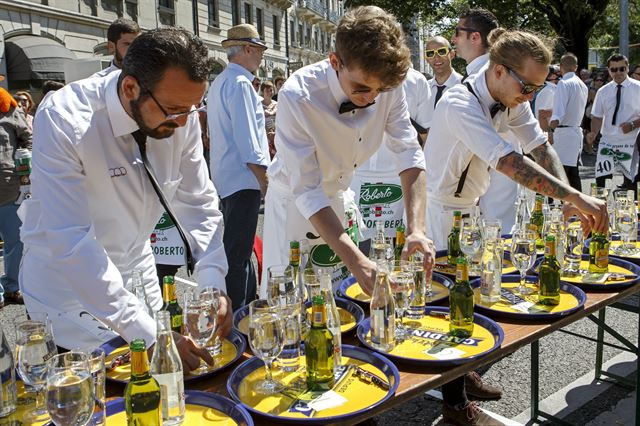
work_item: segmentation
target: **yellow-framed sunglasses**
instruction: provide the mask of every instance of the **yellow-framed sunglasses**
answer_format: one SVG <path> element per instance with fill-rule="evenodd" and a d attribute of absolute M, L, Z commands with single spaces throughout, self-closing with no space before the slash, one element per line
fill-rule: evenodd
<path fill-rule="evenodd" d="M 436 54 L 441 57 L 443 57 L 449 54 L 450 50 L 448 47 L 440 47 L 442 48 L 426 50 L 424 55 L 428 58 L 434 58 Z"/>

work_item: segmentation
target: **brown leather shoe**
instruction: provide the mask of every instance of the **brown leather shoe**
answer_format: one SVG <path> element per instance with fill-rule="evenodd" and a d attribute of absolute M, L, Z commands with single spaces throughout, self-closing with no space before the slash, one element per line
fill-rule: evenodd
<path fill-rule="evenodd" d="M 467 373 L 464 377 L 465 389 L 467 394 L 475 399 L 484 400 L 496 400 L 500 399 L 502 395 L 502 391 L 500 388 L 484 383 L 483 382 L 479 374 L 474 371 Z"/>
<path fill-rule="evenodd" d="M 12 292 L 8 292 L 4 294 L 4 303 L 9 304 L 13 304 L 24 305 L 24 300 L 20 290 L 19 290 Z"/>
<path fill-rule="evenodd" d="M 505 426 L 503 423 L 489 416 L 481 410 L 476 401 L 470 401 L 461 409 L 457 409 L 450 405 L 443 403 L 443 407 L 442 411 L 443 417 L 443 423 L 458 426 Z"/>

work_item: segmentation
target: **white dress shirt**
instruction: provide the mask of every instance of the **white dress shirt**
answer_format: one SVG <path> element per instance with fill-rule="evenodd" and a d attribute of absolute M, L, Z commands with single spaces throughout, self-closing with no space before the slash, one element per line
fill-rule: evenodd
<path fill-rule="evenodd" d="M 437 93 L 437 88 L 439 86 L 434 76 L 434 78 L 428 80 L 428 84 L 430 89 L 431 96 L 426 104 L 426 114 L 428 118 L 426 125 L 423 127 L 430 128 L 431 126 L 432 120 L 435 107 L 435 97 Z M 454 70 L 453 69 L 448 79 L 443 83 L 444 87 L 442 95 L 448 90 L 454 86 L 462 81 L 463 76 Z"/>
<path fill-rule="evenodd" d="M 109 66 L 109 67 L 97 72 L 90 76 L 90 78 L 99 77 L 104 77 L 115 71 L 121 70 L 120 69 L 120 68 L 116 66 L 112 60 Z"/>
<path fill-rule="evenodd" d="M 489 167 L 496 168 L 499 159 L 513 151 L 514 147 L 497 133 L 509 130 L 515 134 L 523 151 L 528 153 L 538 146 L 546 142 L 546 136 L 542 132 L 528 104 L 522 104 L 497 114 L 492 120 L 489 112 L 492 105 L 496 102 L 489 93 L 486 82 L 486 75 L 484 71 L 467 79 L 478 98 L 462 85 L 458 85 L 447 91 L 436 108 L 428 142 L 425 147 L 428 192 L 431 197 L 451 206 L 463 206 L 474 205 L 478 197 L 484 194 L 489 184 Z M 454 196 L 461 174 L 471 161 L 460 199 Z"/>
<path fill-rule="evenodd" d="M 339 105 L 349 99 L 341 87 L 336 74 L 328 59 L 300 69 L 287 80 L 279 93 L 276 138 L 276 147 L 278 152 L 268 170 L 270 182 L 278 182 L 289 189 L 301 214 L 307 219 L 323 208 L 330 205 L 329 197 L 349 187 L 354 170 L 368 159 L 380 146 L 386 133 L 385 143 L 393 155 L 393 162 L 398 173 L 413 167 L 424 169 L 424 157 L 417 140 L 417 134 L 410 122 L 404 91 L 401 86 L 389 92 L 379 94 L 373 106 L 342 114 L 338 113 Z"/>
<path fill-rule="evenodd" d="M 612 81 L 603 86 L 597 91 L 591 112 L 592 116 L 603 119 L 601 132 L 603 136 L 611 135 L 614 136 L 622 136 L 623 133 L 620 127 L 623 123 L 640 118 L 640 82 L 627 77 L 622 83 L 620 103 L 619 109 L 616 118 L 616 125 L 612 125 L 612 119 L 615 108 L 616 102 L 617 83 Z M 632 133 L 637 134 L 639 130 L 636 128 Z"/>
<path fill-rule="evenodd" d="M 143 273 L 145 287 L 153 308 L 158 310 L 162 304 L 149 237 L 163 210 L 143 167 L 138 147 L 130 133 L 139 129 L 122 105 L 117 92 L 118 71 L 103 78 L 92 78 L 71 83 L 49 97 L 35 120 L 31 198 L 23 203 L 19 213 L 23 222 L 21 237 L 25 247 L 20 282 L 28 310 L 47 312 L 53 324 L 56 344 L 68 348 L 100 343 L 113 335 L 104 324 L 128 341 L 143 337 L 149 346 L 155 341 L 156 325 L 136 296 L 129 291 L 132 271 L 139 268 Z M 149 138 L 147 144 L 149 164 L 166 197 L 186 231 L 196 262 L 196 271 L 200 286 L 214 286 L 225 291 L 226 258 L 222 243 L 222 216 L 218 209 L 218 197 L 210 180 L 202 153 L 201 131 L 197 114 L 191 114 L 185 127 L 177 128 L 171 137 L 159 140 Z M 90 316 L 98 320 L 82 321 Z"/>
<path fill-rule="evenodd" d="M 477 74 L 481 71 L 488 65 L 489 61 L 489 53 L 485 53 L 469 62 L 466 67 L 467 76 L 469 77 L 473 75 Z"/>
<path fill-rule="evenodd" d="M 554 97 L 556 90 L 556 85 L 547 81 L 544 88 L 536 95 L 534 103 L 534 109 L 533 113 L 536 118 L 539 118 L 539 112 L 542 110 L 553 110 Z"/>
<path fill-rule="evenodd" d="M 222 199 L 238 191 L 247 189 L 260 190 L 259 182 L 247 164 L 269 166 L 270 157 L 265 128 L 265 116 L 261 97 L 257 94 L 252 85 L 253 76 L 246 68 L 231 62 L 221 74 L 217 76 L 210 88 L 207 97 L 209 134 L 211 135 L 210 164 L 212 179 Z"/>
<path fill-rule="evenodd" d="M 554 99 L 552 116 L 550 121 L 559 120 L 559 126 L 568 127 L 580 127 L 585 111 L 588 94 L 588 88 L 580 78 L 574 72 L 569 72 L 564 74 L 557 84 Z"/>

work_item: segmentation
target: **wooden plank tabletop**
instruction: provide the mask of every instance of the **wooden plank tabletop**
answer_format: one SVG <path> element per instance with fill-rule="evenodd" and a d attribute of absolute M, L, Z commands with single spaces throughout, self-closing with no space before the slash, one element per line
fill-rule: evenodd
<path fill-rule="evenodd" d="M 458 366 L 446 368 L 428 368 L 396 363 L 400 373 L 400 383 L 396 394 L 383 404 L 356 417 L 347 422 L 341 421 L 341 425 L 358 423 L 390 409 L 466 373 L 488 364 L 492 363 L 541 338 L 557 330 L 583 318 L 607 306 L 632 295 L 640 290 L 640 283 L 633 286 L 615 292 L 585 292 L 587 297 L 584 308 L 574 313 L 551 322 L 545 321 L 526 322 L 518 320 L 503 320 L 497 321 L 504 331 L 504 339 L 501 348 L 479 359 Z M 188 384 L 187 388 L 217 393 L 229 397 L 226 388 L 226 381 L 231 371 L 240 363 L 253 354 L 245 353 L 243 358 L 237 364 L 222 372 L 216 377 Z M 123 396 L 124 386 L 110 383 L 107 390 L 110 397 Z M 359 345 L 358 339 L 352 335 L 344 338 L 343 343 L 355 345 Z M 254 415 L 255 424 L 266 425 L 272 424 Z"/>

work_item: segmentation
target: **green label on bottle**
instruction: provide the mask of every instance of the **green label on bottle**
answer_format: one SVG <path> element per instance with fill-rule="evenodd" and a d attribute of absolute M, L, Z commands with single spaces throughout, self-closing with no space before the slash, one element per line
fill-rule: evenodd
<path fill-rule="evenodd" d="M 183 316 L 181 315 L 174 315 L 171 319 L 171 325 L 172 329 L 174 329 L 182 327 L 183 323 Z"/>

